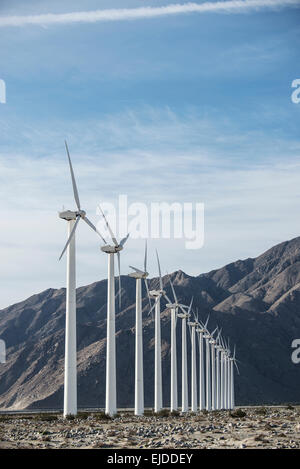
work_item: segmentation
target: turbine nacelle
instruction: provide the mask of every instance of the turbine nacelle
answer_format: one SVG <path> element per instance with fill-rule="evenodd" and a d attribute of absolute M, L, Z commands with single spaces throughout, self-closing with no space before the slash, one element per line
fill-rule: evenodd
<path fill-rule="evenodd" d="M 168 303 L 167 302 L 166 307 L 171 309 L 172 308 L 184 308 L 185 306 L 185 305 L 178 303 Z"/>
<path fill-rule="evenodd" d="M 188 322 L 188 326 L 195 327 L 197 327 L 198 324 L 195 322 Z"/>
<path fill-rule="evenodd" d="M 59 217 L 68 221 L 75 220 L 77 216 L 77 212 L 76 211 L 72 211 L 69 210 L 65 211 L 59 212 Z"/>
<path fill-rule="evenodd" d="M 153 290 L 149 291 L 149 295 L 154 298 L 161 297 L 161 296 L 165 296 L 166 294 L 165 290 L 161 289 L 159 290 Z"/>
<path fill-rule="evenodd" d="M 187 319 L 191 316 L 190 315 L 189 313 L 178 313 L 178 317 L 184 319 L 184 318 Z"/>
<path fill-rule="evenodd" d="M 147 272 L 131 272 L 133 273 L 129 273 L 128 276 L 136 279 L 144 279 L 148 277 L 149 273 Z"/>
<path fill-rule="evenodd" d="M 106 245 L 100 247 L 100 249 L 104 252 L 108 254 L 113 254 L 117 253 L 123 249 L 123 246 L 119 245 L 110 245 L 106 244 Z"/>

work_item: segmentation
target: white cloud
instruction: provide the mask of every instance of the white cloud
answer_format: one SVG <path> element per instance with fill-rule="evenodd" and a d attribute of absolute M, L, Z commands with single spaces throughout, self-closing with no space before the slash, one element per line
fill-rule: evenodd
<path fill-rule="evenodd" d="M 72 123 L 69 127 L 68 139 L 82 204 L 92 222 L 97 223 L 96 207 L 101 200 L 116 202 L 119 194 L 127 194 L 130 202 L 172 201 L 205 203 L 205 246 L 198 251 L 184 250 L 184 240 L 149 240 L 149 267 L 151 276 L 158 275 L 152 249 L 157 246 L 161 255 L 163 271 L 172 271 L 180 268 L 193 275 L 221 266 L 236 259 L 257 255 L 272 245 L 298 235 L 300 231 L 300 221 L 296 215 L 299 210 L 300 148 L 294 142 L 256 133 L 241 134 L 232 123 L 214 119 L 202 119 L 194 113 L 179 116 L 169 110 L 148 109 L 148 112 L 132 112 L 106 117 L 102 120 Z M 23 151 L 17 155 L 8 147 L 0 157 L 0 198 L 2 202 L 0 241 L 1 272 L 0 277 L 2 288 L 0 308 L 49 287 L 59 287 L 65 285 L 65 261 L 58 262 L 58 257 L 66 239 L 66 227 L 64 221 L 59 219 L 57 212 L 64 204 L 66 208 L 75 208 L 63 141 L 64 137 L 60 124 L 49 122 L 46 128 L 36 125 L 34 131 L 28 127 L 22 141 L 17 140 L 15 146 Z M 77 272 L 79 285 L 87 284 L 106 277 L 106 258 L 100 251 L 98 237 L 82 222 L 77 235 L 78 257 Z M 143 254 L 143 240 L 129 241 L 122 255 L 122 273 L 127 274 L 128 264 L 141 265 Z"/>
<path fill-rule="evenodd" d="M 266 9 L 276 9 L 288 7 L 300 7 L 300 0 L 230 0 L 228 1 L 206 2 L 199 4 L 195 3 L 175 4 L 165 5 L 167 6 L 114 9 L 61 13 L 57 14 L 53 13 L 23 16 L 8 16 L 0 18 L 0 27 L 11 26 L 38 25 L 64 24 L 81 23 L 91 23 L 103 21 L 111 21 L 134 20 L 159 17 L 182 14 L 215 12 L 218 13 L 246 13 Z"/>

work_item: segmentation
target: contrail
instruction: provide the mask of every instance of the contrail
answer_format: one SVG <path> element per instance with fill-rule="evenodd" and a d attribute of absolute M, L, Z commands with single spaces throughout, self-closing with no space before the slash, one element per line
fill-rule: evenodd
<path fill-rule="evenodd" d="M 159 7 L 145 7 L 126 9 L 112 9 L 55 14 L 51 13 L 47 14 L 24 16 L 12 16 L 0 17 L 0 27 L 34 25 L 66 24 L 79 23 L 91 23 L 103 21 L 111 21 L 134 20 L 149 18 L 161 17 L 171 15 L 214 12 L 219 13 L 245 13 L 267 9 L 275 10 L 287 7 L 300 7 L 300 0 L 231 0 L 227 1 L 207 2 L 199 4 L 195 3 L 175 4 Z"/>

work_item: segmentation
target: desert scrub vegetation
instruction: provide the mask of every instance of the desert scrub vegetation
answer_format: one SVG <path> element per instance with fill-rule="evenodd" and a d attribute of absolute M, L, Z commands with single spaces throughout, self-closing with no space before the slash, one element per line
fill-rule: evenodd
<path fill-rule="evenodd" d="M 247 416 L 246 412 L 241 409 L 238 409 L 230 413 L 230 416 L 234 418 L 243 418 Z"/>

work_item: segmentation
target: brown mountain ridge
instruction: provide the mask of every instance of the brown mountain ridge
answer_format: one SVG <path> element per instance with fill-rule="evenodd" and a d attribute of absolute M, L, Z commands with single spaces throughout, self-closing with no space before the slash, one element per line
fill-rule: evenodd
<path fill-rule="evenodd" d="M 240 371 L 240 375 L 236 375 L 236 404 L 263 404 L 300 402 L 300 366 L 291 362 L 291 342 L 300 336 L 300 237 L 275 246 L 256 258 L 236 261 L 222 268 L 194 277 L 186 274 L 180 270 L 171 275 L 179 299 L 187 303 L 193 295 L 201 319 L 205 320 L 210 312 L 210 328 L 220 325 L 225 336 L 230 337 L 231 345 L 236 344 Z M 61 408 L 63 401 L 63 371 L 65 304 L 65 289 L 49 289 L 0 311 L 0 338 L 7 342 L 7 363 L 0 365 L 0 407 L 20 409 L 27 408 Z M 105 400 L 106 302 L 106 279 L 77 289 L 78 403 L 79 407 L 103 407 Z M 116 315 L 117 377 L 117 398 L 119 407 L 134 407 L 134 332 L 135 310 L 135 280 L 122 275 L 122 308 Z M 143 306 L 145 405 L 153 407 L 154 321 L 148 314 L 148 302 L 144 297 Z M 170 370 L 170 314 L 162 301 L 162 342 L 164 405 L 169 406 Z M 177 327 L 179 398 L 180 403 L 181 337 L 181 328 Z M 171 296 L 168 278 L 163 277 L 166 293 Z M 149 281 L 151 289 L 159 282 L 154 278 Z"/>

